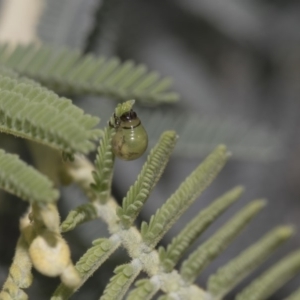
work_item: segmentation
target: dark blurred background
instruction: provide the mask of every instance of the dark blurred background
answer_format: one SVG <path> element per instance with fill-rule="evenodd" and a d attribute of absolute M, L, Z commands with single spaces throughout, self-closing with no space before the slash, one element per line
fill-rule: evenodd
<path fill-rule="evenodd" d="M 298 230 L 297 234 L 268 260 L 253 276 L 242 282 L 237 291 L 263 270 L 300 245 L 300 117 L 300 2 L 291 0 L 268 0 L 244 1 L 222 0 L 159 0 L 102 0 L 26 0 L 28 4 L 24 18 L 42 2 L 40 17 L 36 19 L 34 37 L 46 43 L 80 48 L 85 52 L 119 57 L 123 60 L 131 59 L 174 79 L 174 88 L 181 96 L 181 101 L 174 106 L 144 107 L 138 104 L 136 109 L 149 133 L 152 146 L 164 129 L 176 129 L 180 137 L 177 149 L 171 159 L 162 179 L 145 206 L 139 220 L 147 220 L 164 202 L 180 183 L 218 143 L 225 143 L 232 153 L 232 158 L 215 182 L 169 232 L 161 244 L 166 245 L 191 217 L 222 193 L 236 185 L 243 184 L 247 190 L 241 200 L 215 222 L 196 243 L 194 248 L 214 232 L 239 209 L 255 198 L 267 198 L 269 204 L 225 252 L 210 265 L 199 277 L 198 283 L 204 288 L 209 275 L 276 225 L 291 224 Z M 19 200 L 1 192 L 0 207 L 0 282 L 4 282 L 18 235 L 18 219 L 27 206 Z M 112 273 L 112 264 L 129 261 L 126 253 L 120 250 L 111 261 L 105 264 L 72 299 L 97 299 Z M 97 221 L 81 226 L 73 232 L 66 235 L 71 245 L 74 261 L 90 246 L 90 241 L 106 234 L 105 224 Z M 121 201 L 129 187 L 134 181 L 145 160 L 145 156 L 134 162 L 117 161 L 113 187 L 116 198 Z M 101 128 L 105 125 L 116 103 L 109 99 L 90 97 L 72 99 L 87 112 L 101 116 Z M 62 198 L 59 203 L 63 219 L 70 209 L 84 202 L 84 197 L 75 186 L 62 189 Z M 39 275 L 30 290 L 33 299 L 45 299 L 58 283 L 57 279 L 47 279 Z M 1 135 L 0 146 L 18 154 L 24 159 L 33 162 L 30 150 L 24 142 Z M 270 299 L 281 300 L 300 284 L 299 275 Z M 5 19 L 4 8 L 7 2 L 25 2 L 2 0 L 0 4 L 0 24 Z M 227 297 L 232 300 L 236 290 Z"/>

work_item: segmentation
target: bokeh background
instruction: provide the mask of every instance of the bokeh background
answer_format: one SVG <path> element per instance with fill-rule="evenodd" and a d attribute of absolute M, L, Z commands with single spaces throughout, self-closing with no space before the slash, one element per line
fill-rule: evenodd
<path fill-rule="evenodd" d="M 173 89 L 181 95 L 179 104 L 148 107 L 137 105 L 136 110 L 149 133 L 152 146 L 164 129 L 175 129 L 179 135 L 179 142 L 161 181 L 146 204 L 138 221 L 148 220 L 183 180 L 218 143 L 225 143 L 232 153 L 232 158 L 215 182 L 169 232 L 163 241 L 164 246 L 179 231 L 188 220 L 220 194 L 239 184 L 243 184 L 247 190 L 241 200 L 215 222 L 197 242 L 194 248 L 207 238 L 239 209 L 255 198 L 267 198 L 269 205 L 231 245 L 228 249 L 207 268 L 197 282 L 204 287 L 208 276 L 219 267 L 273 227 L 280 224 L 292 224 L 299 232 L 253 275 L 238 286 L 238 291 L 255 276 L 290 251 L 300 247 L 300 30 L 300 2 L 292 0 L 258 0 L 254 1 L 214 0 L 47 0 L 0 0 L 0 41 L 23 42 L 35 41 L 81 49 L 85 53 L 119 57 L 123 60 L 131 59 L 174 79 Z M 18 219 L 27 206 L 20 200 L 1 191 L 0 198 L 0 284 L 5 280 L 18 235 Z M 114 265 L 128 261 L 125 251 L 120 250 L 113 258 L 102 267 L 72 299 L 97 299 L 111 274 Z M 94 221 L 80 227 L 66 236 L 73 250 L 73 259 L 77 260 L 90 245 L 92 240 L 107 234 L 104 223 Z M 133 162 L 117 161 L 113 186 L 114 194 L 119 202 L 135 179 L 145 160 L 145 156 Z M 101 117 L 101 128 L 105 125 L 116 104 L 113 100 L 97 97 L 77 97 L 74 102 L 88 112 Z M 62 197 L 59 203 L 63 219 L 69 210 L 85 201 L 84 195 L 73 185 L 62 189 Z M 0 135 L 0 146 L 20 155 L 24 160 L 34 164 L 30 147 L 22 140 Z M 36 274 L 37 278 L 29 293 L 32 299 L 45 299 L 58 283 L 58 279 L 49 279 Z M 269 299 L 282 299 L 300 285 L 300 275 Z M 232 300 L 236 290 L 227 297 Z"/>

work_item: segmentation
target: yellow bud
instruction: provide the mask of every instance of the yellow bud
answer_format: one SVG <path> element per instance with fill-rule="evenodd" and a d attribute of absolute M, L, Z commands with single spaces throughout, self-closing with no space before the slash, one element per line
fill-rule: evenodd
<path fill-rule="evenodd" d="M 40 208 L 40 215 L 44 224 L 50 231 L 59 232 L 59 228 L 60 218 L 57 209 L 56 205 L 52 203 L 48 203 L 41 207 Z"/>
<path fill-rule="evenodd" d="M 12 297 L 6 292 L 5 291 L 1 291 L 0 295 L 0 299 L 3 300 L 12 300 Z"/>
<path fill-rule="evenodd" d="M 32 242 L 29 249 L 29 253 L 33 264 L 36 269 L 41 273 L 47 276 L 53 277 L 60 275 L 63 271 L 70 263 L 70 251 L 68 246 L 64 239 L 61 238 L 59 234 L 47 230 L 43 230 Z"/>
<path fill-rule="evenodd" d="M 36 231 L 44 230 L 45 226 L 48 230 L 55 232 L 59 232 L 59 229 L 60 217 L 55 203 L 34 203 L 32 206 L 32 221 L 34 222 Z"/>
<path fill-rule="evenodd" d="M 65 269 L 64 270 L 60 277 L 62 282 L 68 287 L 74 289 L 80 284 L 81 278 L 79 272 L 75 269 L 74 265 L 70 263 L 68 267 Z"/>

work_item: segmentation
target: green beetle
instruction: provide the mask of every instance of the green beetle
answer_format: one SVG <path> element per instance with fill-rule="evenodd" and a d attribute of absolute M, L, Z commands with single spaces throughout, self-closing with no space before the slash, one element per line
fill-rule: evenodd
<path fill-rule="evenodd" d="M 110 122 L 109 125 L 114 128 L 115 128 L 116 132 L 112 139 L 112 150 L 115 155 L 121 159 L 126 160 L 134 160 L 140 157 L 144 153 L 147 148 L 148 144 L 148 135 L 136 113 L 132 109 L 119 117 L 114 116 L 114 126 Z"/>

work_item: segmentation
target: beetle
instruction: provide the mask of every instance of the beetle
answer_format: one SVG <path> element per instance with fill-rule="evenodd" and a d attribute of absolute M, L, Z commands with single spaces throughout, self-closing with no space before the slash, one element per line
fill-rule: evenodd
<path fill-rule="evenodd" d="M 115 155 L 121 159 L 129 161 L 130 160 L 134 160 L 138 158 L 143 155 L 147 148 L 148 144 L 148 135 L 136 113 L 132 109 L 118 117 L 114 113 L 114 126 L 109 122 L 110 127 L 115 128 L 115 133 L 112 139 L 112 150 Z"/>

